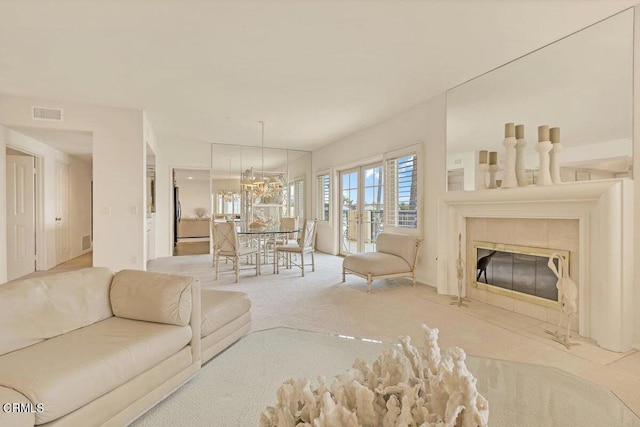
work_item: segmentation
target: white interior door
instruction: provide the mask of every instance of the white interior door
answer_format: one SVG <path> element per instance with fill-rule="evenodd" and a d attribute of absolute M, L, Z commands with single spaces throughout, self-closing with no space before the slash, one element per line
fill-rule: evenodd
<path fill-rule="evenodd" d="M 56 265 L 66 261 L 70 259 L 69 230 L 69 221 L 68 217 L 69 205 L 69 170 L 68 165 L 56 161 L 56 208 L 55 227 L 56 249 Z"/>
<path fill-rule="evenodd" d="M 8 280 L 12 280 L 23 276 L 35 271 L 35 207 L 34 158 L 30 156 L 6 155 L 7 197 L 7 268 Z"/>

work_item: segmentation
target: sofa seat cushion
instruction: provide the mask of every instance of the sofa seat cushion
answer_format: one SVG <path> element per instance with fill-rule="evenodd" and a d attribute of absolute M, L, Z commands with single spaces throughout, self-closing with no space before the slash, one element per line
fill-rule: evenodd
<path fill-rule="evenodd" d="M 201 336 L 205 337 L 236 319 L 240 317 L 251 310 L 251 303 L 247 295 L 241 292 L 211 290 L 209 289 L 203 289 L 201 295 L 201 315 L 202 321 L 201 332 Z"/>
<path fill-rule="evenodd" d="M 374 276 L 392 274 L 402 273 L 411 271 L 411 265 L 405 261 L 402 257 L 380 252 L 372 252 L 360 254 L 351 254 L 344 258 L 343 263 L 343 267 L 354 272 L 366 275 L 367 274 Z"/>
<path fill-rule="evenodd" d="M 36 414 L 36 425 L 54 420 L 73 411 L 134 378 L 176 353 L 190 342 L 192 334 L 189 326 L 184 327 L 112 317 L 95 324 L 55 337 L 26 348 L 0 356 L 0 385 L 14 389 L 27 397 L 34 403 L 43 403 L 44 411 Z"/>

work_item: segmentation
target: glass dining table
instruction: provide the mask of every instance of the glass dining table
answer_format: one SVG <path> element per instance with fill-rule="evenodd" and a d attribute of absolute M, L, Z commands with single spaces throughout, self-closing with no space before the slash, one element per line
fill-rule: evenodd
<path fill-rule="evenodd" d="M 257 244 L 258 248 L 262 250 L 263 264 L 268 263 L 269 251 L 268 249 L 270 244 L 275 249 L 276 240 L 278 236 L 291 235 L 302 231 L 302 227 L 284 227 L 279 225 L 258 227 L 253 227 L 243 224 L 236 227 L 237 234 L 241 237 L 245 237 L 251 240 L 253 244 Z M 276 269 L 276 258 L 274 253 L 273 255 L 273 272 L 275 275 Z M 260 274 L 262 274 L 261 269 L 258 269 Z"/>

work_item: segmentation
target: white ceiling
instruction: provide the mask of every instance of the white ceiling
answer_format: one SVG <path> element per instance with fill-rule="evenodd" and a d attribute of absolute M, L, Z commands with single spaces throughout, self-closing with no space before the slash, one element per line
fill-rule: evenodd
<path fill-rule="evenodd" d="M 411 107 L 473 77 L 634 4 L 637 0 L 502 0 L 414 1 L 391 0 L 359 1 L 319 0 L 201 1 L 95 0 L 86 2 L 66 1 L 3 0 L 0 4 L 0 92 L 21 95 L 142 109 L 147 111 L 161 144 L 184 140 L 257 145 L 260 135 L 259 119 L 266 121 L 265 142 L 266 146 L 311 150 L 339 139 Z"/>

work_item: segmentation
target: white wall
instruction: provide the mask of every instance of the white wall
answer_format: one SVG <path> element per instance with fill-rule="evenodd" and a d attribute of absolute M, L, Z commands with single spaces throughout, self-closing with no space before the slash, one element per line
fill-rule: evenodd
<path fill-rule="evenodd" d="M 316 172 L 332 168 L 332 219 L 329 223 L 323 222 L 319 224 L 317 242 L 318 249 L 330 253 L 337 253 L 339 241 L 338 236 L 339 220 L 337 207 L 339 198 L 338 174 L 339 170 L 372 161 L 381 160 L 384 153 L 419 142 L 422 147 L 420 166 L 423 172 L 422 193 L 421 233 L 424 238 L 420 252 L 417 270 L 417 279 L 421 282 L 436 286 L 437 222 L 437 199 L 439 194 L 445 190 L 446 182 L 446 98 L 443 94 L 413 108 L 355 134 L 313 152 L 313 161 L 314 181 Z M 312 199 L 314 211 L 316 200 L 316 189 L 314 184 Z"/>
<path fill-rule="evenodd" d="M 8 95 L 1 94 L 0 99 L 0 125 L 86 131 L 93 133 L 94 229 L 93 261 L 95 266 L 104 266 L 116 271 L 126 268 L 135 269 L 145 269 L 145 194 L 146 184 L 145 161 L 145 146 L 143 138 L 143 115 L 141 110 L 106 107 Z M 64 109 L 64 122 L 35 121 L 31 119 L 31 109 L 33 105 L 60 107 Z M 6 223 L 6 213 L 3 209 L 0 215 Z M 0 173 L 5 174 L 3 161 Z M 6 190 L 3 186 L 1 195 L 5 196 Z M 6 245 L 6 235 L 0 245 Z"/>
<path fill-rule="evenodd" d="M 190 180 L 186 179 L 177 180 L 177 185 L 179 188 L 179 197 L 181 205 L 183 218 L 196 217 L 195 208 L 204 208 L 206 211 L 206 215 L 211 215 L 210 208 L 210 189 L 209 180 L 197 179 Z M 237 182 L 236 188 L 239 188 L 239 182 Z"/>

